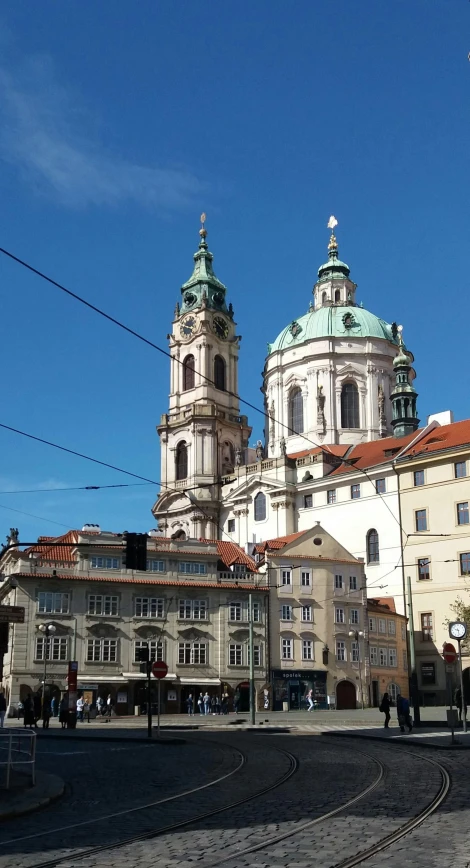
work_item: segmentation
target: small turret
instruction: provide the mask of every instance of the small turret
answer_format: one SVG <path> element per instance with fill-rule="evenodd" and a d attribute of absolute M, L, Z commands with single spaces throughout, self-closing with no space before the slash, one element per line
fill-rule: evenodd
<path fill-rule="evenodd" d="M 419 420 L 417 416 L 417 393 L 409 379 L 414 372 L 411 366 L 414 357 L 405 347 L 402 335 L 403 328 L 399 326 L 397 330 L 399 351 L 393 362 L 396 383 L 391 393 L 392 411 L 392 425 L 394 437 L 402 437 L 414 432 L 419 427 Z"/>
<path fill-rule="evenodd" d="M 227 291 L 225 285 L 215 276 L 212 265 L 213 255 L 208 249 L 206 240 L 207 234 L 205 227 L 206 215 L 202 213 L 201 218 L 200 241 L 198 249 L 194 255 L 194 269 L 190 279 L 181 287 L 182 300 L 180 316 L 189 311 L 203 307 L 223 312 L 228 314 L 225 297 Z"/>
<path fill-rule="evenodd" d="M 318 280 L 314 286 L 313 291 L 315 302 L 315 310 L 327 306 L 355 306 L 355 296 L 356 284 L 349 279 L 350 271 L 349 266 L 338 258 L 338 243 L 334 230 L 338 223 L 335 217 L 331 216 L 327 225 L 331 232 L 328 247 L 328 262 L 320 266 L 318 273 Z"/>

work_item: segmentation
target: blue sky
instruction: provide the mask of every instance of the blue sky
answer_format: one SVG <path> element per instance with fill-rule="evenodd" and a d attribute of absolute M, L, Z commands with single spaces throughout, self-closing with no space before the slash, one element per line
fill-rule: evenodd
<path fill-rule="evenodd" d="M 107 3 L 42 1 L 2 6 L 0 27 L 0 244 L 75 290 L 164 347 L 179 289 L 191 272 L 201 210 L 207 212 L 208 239 L 217 275 L 228 287 L 241 335 L 240 392 L 261 408 L 260 384 L 266 346 L 290 320 L 306 312 L 318 266 L 325 260 L 330 213 L 337 215 L 340 251 L 358 285 L 357 300 L 387 320 L 403 322 L 406 342 L 415 355 L 420 416 L 452 407 L 458 420 L 470 416 L 466 384 L 469 302 L 469 176 L 470 4 L 464 0 L 281 2 L 277 0 L 157 3 L 152 0 Z M 159 480 L 159 452 L 155 426 L 167 406 L 169 378 L 167 360 L 0 256 L 2 307 L 2 422 Z M 151 528 L 155 486 L 98 492 L 3 493 L 22 489 L 127 482 L 118 474 L 1 430 L 0 514 L 5 532 L 15 524 L 23 540 L 92 521 L 113 530 Z M 261 434 L 262 419 L 249 412 L 255 440 Z M 47 520 L 29 517 L 4 508 L 9 506 Z"/>

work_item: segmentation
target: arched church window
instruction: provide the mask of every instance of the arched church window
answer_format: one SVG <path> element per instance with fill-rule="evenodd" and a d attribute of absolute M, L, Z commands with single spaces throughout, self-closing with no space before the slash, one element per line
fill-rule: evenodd
<path fill-rule="evenodd" d="M 374 529 L 370 529 L 367 534 L 367 563 L 370 564 L 379 562 L 379 537 L 378 532 Z"/>
<path fill-rule="evenodd" d="M 188 460 L 187 445 L 185 441 L 181 441 L 178 445 L 176 451 L 176 480 L 186 479 L 188 474 Z"/>
<path fill-rule="evenodd" d="M 290 433 L 303 433 L 304 429 L 303 412 L 303 396 L 300 388 L 296 388 L 291 391 L 289 399 L 289 425 Z"/>
<path fill-rule="evenodd" d="M 220 355 L 216 355 L 214 359 L 214 384 L 216 389 L 223 391 L 225 391 L 225 380 L 226 368 L 224 359 Z"/>
<path fill-rule="evenodd" d="M 195 359 L 193 355 L 187 355 L 183 362 L 183 392 L 194 388 L 195 382 Z"/>
<path fill-rule="evenodd" d="M 324 291 L 322 294 L 322 304 L 325 304 L 327 299 L 327 293 Z"/>
<path fill-rule="evenodd" d="M 260 492 L 254 497 L 254 521 L 261 521 L 266 519 L 266 498 L 264 493 Z"/>
<path fill-rule="evenodd" d="M 335 293 L 335 302 L 339 302 L 340 300 L 340 290 L 336 290 Z"/>
<path fill-rule="evenodd" d="M 360 427 L 359 420 L 359 395 L 357 387 L 354 383 L 345 383 L 342 388 L 341 397 L 341 427 L 344 429 L 352 429 Z"/>

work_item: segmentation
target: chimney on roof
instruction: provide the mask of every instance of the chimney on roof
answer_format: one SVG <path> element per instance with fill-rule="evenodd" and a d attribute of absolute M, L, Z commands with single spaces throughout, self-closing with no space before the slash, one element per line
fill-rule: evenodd
<path fill-rule="evenodd" d="M 86 523 L 82 528 L 82 531 L 87 532 L 93 531 L 94 532 L 101 532 L 101 527 L 97 524 Z"/>
<path fill-rule="evenodd" d="M 428 426 L 432 422 L 436 422 L 440 425 L 446 425 L 454 423 L 454 414 L 452 410 L 447 410 L 443 411 L 429 415 L 427 421 Z"/>

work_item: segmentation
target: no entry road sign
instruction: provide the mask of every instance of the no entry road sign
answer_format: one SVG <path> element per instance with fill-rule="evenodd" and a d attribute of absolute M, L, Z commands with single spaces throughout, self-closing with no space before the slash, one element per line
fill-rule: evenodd
<path fill-rule="evenodd" d="M 457 652 L 453 644 L 448 642 L 443 644 L 443 657 L 446 664 L 454 664 L 457 659 Z"/>
<path fill-rule="evenodd" d="M 168 672 L 168 667 L 166 663 L 162 661 L 157 661 L 152 664 L 152 673 L 156 679 L 160 679 L 165 678 Z"/>

